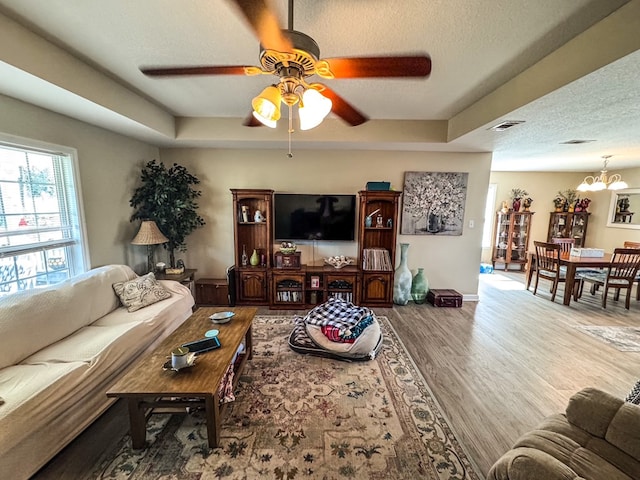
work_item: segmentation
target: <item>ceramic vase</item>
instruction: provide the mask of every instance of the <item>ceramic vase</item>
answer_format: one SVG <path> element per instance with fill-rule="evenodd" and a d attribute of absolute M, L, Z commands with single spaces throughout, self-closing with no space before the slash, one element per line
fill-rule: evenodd
<path fill-rule="evenodd" d="M 259 256 L 256 249 L 254 249 L 252 254 L 250 258 L 250 263 L 252 266 L 256 266 L 258 265 L 260 261 Z"/>
<path fill-rule="evenodd" d="M 519 212 L 520 210 L 521 203 L 521 199 L 517 198 L 515 199 L 514 199 L 512 203 L 513 211 L 515 212 Z"/>
<path fill-rule="evenodd" d="M 411 292 L 412 276 L 407 264 L 407 253 L 409 245 L 408 243 L 400 243 L 400 254 L 401 256 L 399 265 L 395 271 L 394 279 L 393 302 L 398 305 L 407 305 L 407 304 L 411 298 Z"/>
<path fill-rule="evenodd" d="M 411 296 L 415 304 L 422 304 L 425 302 L 427 294 L 429 289 L 428 285 L 428 281 L 424 274 L 424 268 L 418 268 L 418 272 L 416 274 L 413 278 L 411 288 Z"/>

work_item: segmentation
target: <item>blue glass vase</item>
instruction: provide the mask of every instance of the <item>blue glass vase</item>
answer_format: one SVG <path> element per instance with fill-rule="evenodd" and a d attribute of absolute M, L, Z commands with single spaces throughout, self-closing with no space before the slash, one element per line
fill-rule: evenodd
<path fill-rule="evenodd" d="M 400 263 L 397 269 L 395 270 L 394 279 L 393 302 L 399 305 L 407 305 L 407 304 L 411 298 L 411 292 L 412 276 L 407 264 L 407 253 L 409 245 L 408 243 L 400 243 L 400 255 L 401 253 Z"/>

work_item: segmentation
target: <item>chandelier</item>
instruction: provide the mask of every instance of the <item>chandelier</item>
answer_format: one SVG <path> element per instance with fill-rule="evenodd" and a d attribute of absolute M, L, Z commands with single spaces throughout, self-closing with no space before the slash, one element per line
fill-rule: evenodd
<path fill-rule="evenodd" d="M 610 176 L 607 175 L 607 166 L 609 162 L 609 158 L 613 155 L 603 155 L 604 164 L 602 170 L 600 171 L 600 175 L 594 177 L 590 176 L 585 177 L 581 184 L 576 189 L 581 192 L 588 191 L 599 191 L 607 189 L 612 190 L 616 190 L 628 188 L 627 182 L 622 181 L 622 177 L 618 174 L 614 174 Z"/>

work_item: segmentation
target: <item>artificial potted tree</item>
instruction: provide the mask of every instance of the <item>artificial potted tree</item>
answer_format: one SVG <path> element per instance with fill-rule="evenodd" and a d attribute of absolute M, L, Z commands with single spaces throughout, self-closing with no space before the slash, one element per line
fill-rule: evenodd
<path fill-rule="evenodd" d="M 188 172 L 186 168 L 175 163 L 168 170 L 165 165 L 152 160 L 145 165 L 140 176 L 141 184 L 134 192 L 129 204 L 135 209 L 130 221 L 141 220 L 154 220 L 161 231 L 169 241 L 163 245 L 169 252 L 171 268 L 175 268 L 175 250 L 186 251 L 186 237 L 197 228 L 202 226 L 206 223 L 197 213 L 198 205 L 196 200 L 201 194 L 200 190 L 195 190 L 192 186 L 200 183 L 199 179 Z"/>

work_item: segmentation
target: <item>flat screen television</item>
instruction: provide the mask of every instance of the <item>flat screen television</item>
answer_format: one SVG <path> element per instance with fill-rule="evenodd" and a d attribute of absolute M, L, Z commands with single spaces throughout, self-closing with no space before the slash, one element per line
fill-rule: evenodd
<path fill-rule="evenodd" d="M 309 240 L 332 241 L 353 241 L 355 236 L 356 195 L 316 194 L 293 194 L 275 193 L 274 198 L 274 230 L 275 240 Z"/>

